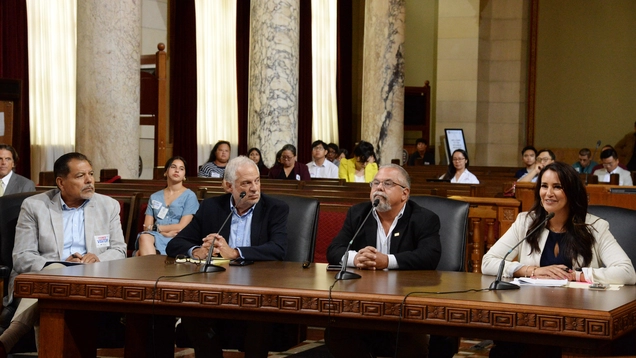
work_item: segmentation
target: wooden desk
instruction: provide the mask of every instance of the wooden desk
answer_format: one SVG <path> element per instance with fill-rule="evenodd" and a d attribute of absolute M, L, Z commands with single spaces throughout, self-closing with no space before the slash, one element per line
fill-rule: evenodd
<path fill-rule="evenodd" d="M 116 311 L 139 315 L 188 315 L 300 323 L 325 326 L 329 324 L 346 326 L 363 325 L 367 328 L 395 330 L 399 321 L 400 307 L 405 295 L 414 291 L 435 292 L 487 288 L 494 277 L 471 273 L 424 271 L 358 271 L 362 279 L 337 282 L 329 299 L 329 288 L 333 281 L 334 272 L 325 270 L 325 264 L 314 264 L 308 269 L 303 269 L 300 263 L 282 262 L 261 262 L 245 267 L 228 267 L 228 271 L 175 278 L 163 278 L 157 284 L 158 292 L 153 295 L 156 278 L 165 275 L 180 275 L 199 271 L 194 264 L 177 264 L 163 256 L 147 256 L 19 275 L 16 280 L 16 296 L 40 299 L 40 355 L 47 357 L 95 356 L 94 339 L 91 339 L 90 311 Z M 509 340 L 572 347 L 586 353 L 604 352 L 610 342 L 636 330 L 636 286 L 627 286 L 618 291 L 595 291 L 579 289 L 527 287 L 511 291 L 490 291 L 443 294 L 414 294 L 407 298 L 400 330 L 424 330 L 436 334 Z M 127 320 L 127 337 L 143 337 L 136 320 Z M 131 344 L 126 347 L 126 356 L 140 356 L 144 353 Z"/>

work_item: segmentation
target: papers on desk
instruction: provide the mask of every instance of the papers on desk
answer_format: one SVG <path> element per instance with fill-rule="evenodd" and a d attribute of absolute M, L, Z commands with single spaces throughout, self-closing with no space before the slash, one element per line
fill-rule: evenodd
<path fill-rule="evenodd" d="M 544 279 L 523 277 L 513 279 L 513 284 L 522 285 L 545 286 L 553 287 L 566 286 L 570 282 L 566 279 Z"/>

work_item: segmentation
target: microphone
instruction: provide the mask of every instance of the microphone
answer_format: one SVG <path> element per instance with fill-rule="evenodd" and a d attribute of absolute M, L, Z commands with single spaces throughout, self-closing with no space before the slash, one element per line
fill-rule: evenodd
<path fill-rule="evenodd" d="M 593 154 L 589 161 L 592 161 L 595 157 L 596 153 L 601 144 L 601 140 L 598 140 Z M 585 183 L 586 187 L 588 184 L 588 180 L 589 170 L 588 172 L 586 167 L 585 170 Z M 590 164 L 591 166 L 591 163 Z"/>
<path fill-rule="evenodd" d="M 360 275 L 352 272 L 346 271 L 347 265 L 350 246 L 351 246 L 354 240 L 366 222 L 371 213 L 375 210 L 375 208 L 379 205 L 380 199 L 376 198 L 372 204 L 372 209 L 368 213 L 349 242 L 345 251 L 342 265 L 340 270 L 335 276 L 335 280 L 340 280 L 357 279 L 362 277 Z"/>
<path fill-rule="evenodd" d="M 212 253 L 214 249 L 214 244 L 217 238 L 215 237 L 209 250 L 205 265 L 201 268 L 200 272 L 217 272 L 224 271 L 227 270 L 223 267 L 212 264 Z M 217 232 L 217 233 L 221 234 L 220 233 L 232 215 L 234 211 L 232 209 L 229 214 L 226 218 Z M 240 192 L 240 198 L 236 204 L 235 203 L 234 209 L 239 204 L 246 195 L 246 192 Z"/>
<path fill-rule="evenodd" d="M 546 223 L 555 216 L 554 212 L 548 214 L 542 223 L 534 228 L 534 229 L 508 251 L 502 260 L 500 265 L 498 271 L 495 281 L 492 282 L 488 290 L 504 290 L 519 289 L 519 286 L 509 282 L 501 281 L 506 260 L 509 254 L 515 249 L 530 236 L 536 232 L 539 228 L 543 228 Z"/>

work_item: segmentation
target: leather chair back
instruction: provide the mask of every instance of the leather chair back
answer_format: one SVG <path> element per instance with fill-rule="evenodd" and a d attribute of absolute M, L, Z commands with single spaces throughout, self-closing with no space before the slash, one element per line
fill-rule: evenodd
<path fill-rule="evenodd" d="M 3 266 L 0 270 L 0 277 L 8 280 L 12 267 L 12 252 L 14 245 L 16 226 L 22 203 L 28 197 L 38 193 L 36 192 L 27 192 L 8 195 L 0 197 L 0 265 Z M 5 284 L 3 296 L 7 294 L 8 285 Z"/>
<path fill-rule="evenodd" d="M 303 262 L 306 261 L 313 262 L 319 212 L 319 201 L 314 199 L 296 196 L 278 195 L 269 195 L 285 202 L 289 205 L 289 211 L 287 228 L 288 232 L 288 244 L 285 261 Z"/>
<path fill-rule="evenodd" d="M 636 242 L 635 238 L 636 228 L 636 210 L 610 206 L 590 205 L 588 208 L 588 213 L 599 217 L 609 222 L 609 229 L 621 247 L 626 253 L 631 260 L 633 264 L 636 263 Z"/>
<path fill-rule="evenodd" d="M 454 271 L 463 272 L 465 268 L 466 242 L 468 222 L 469 203 L 462 201 L 435 196 L 412 196 L 409 198 L 419 205 L 433 212 L 439 216 L 440 220 L 440 237 L 442 249 L 441 258 L 436 270 L 447 271 Z"/>

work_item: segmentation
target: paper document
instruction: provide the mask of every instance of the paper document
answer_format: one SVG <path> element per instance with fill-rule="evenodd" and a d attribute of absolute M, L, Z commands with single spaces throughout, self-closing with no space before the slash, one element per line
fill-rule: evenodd
<path fill-rule="evenodd" d="M 525 277 L 516 278 L 513 282 L 522 285 L 548 286 L 553 286 L 551 287 L 559 286 L 563 286 L 567 285 L 569 281 L 566 279 L 542 279 Z"/>

